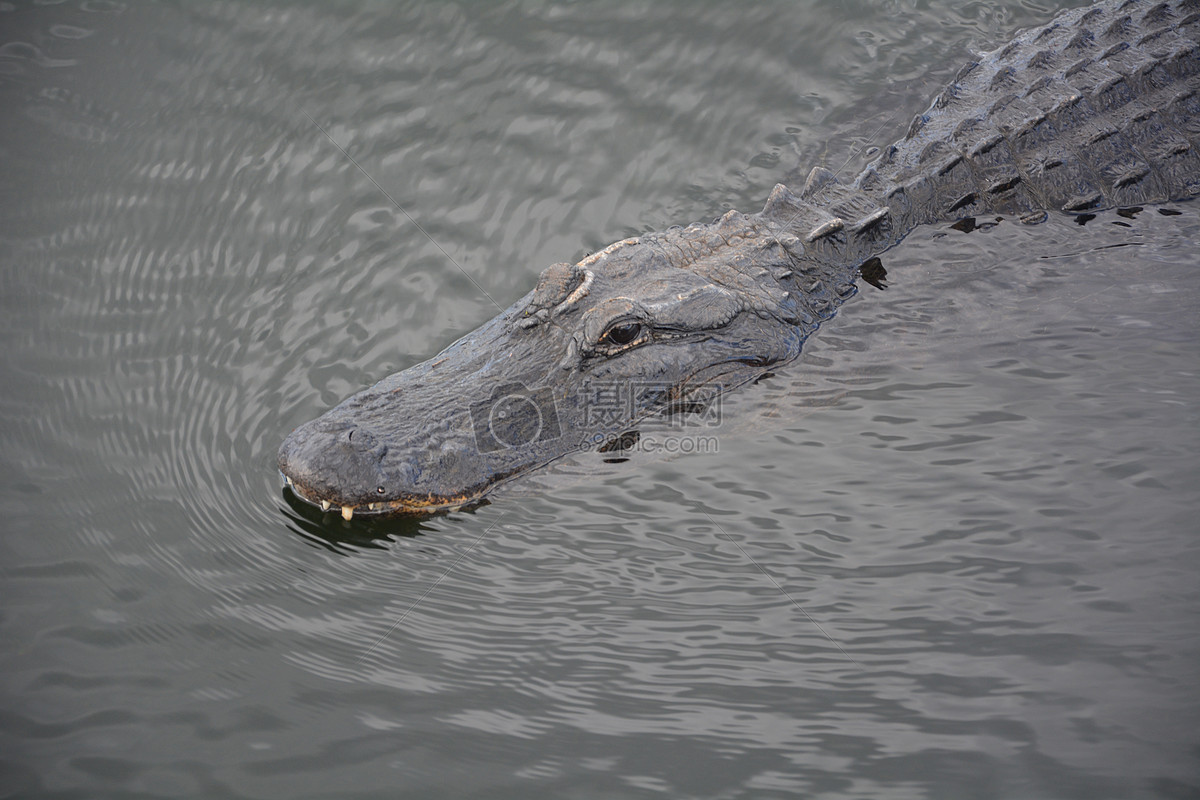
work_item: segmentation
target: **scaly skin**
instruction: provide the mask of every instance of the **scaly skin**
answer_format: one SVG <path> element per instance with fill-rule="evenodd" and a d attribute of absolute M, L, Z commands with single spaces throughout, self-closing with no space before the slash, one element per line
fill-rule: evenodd
<path fill-rule="evenodd" d="M 298 497 L 344 514 L 425 512 L 473 503 L 502 482 L 587 446 L 611 440 L 656 409 L 729 390 L 798 355 L 804 340 L 854 292 L 860 266 L 921 225 L 992 213 L 1038 223 L 1050 212 L 1076 213 L 1185 199 L 1200 195 L 1200 0 L 1114 0 L 1067 12 L 967 66 L 898 141 L 848 185 L 818 167 L 798 193 L 778 184 L 760 214 L 730 212 L 718 220 L 621 241 L 575 265 L 557 264 L 544 271 L 535 290 L 431 360 L 387 378 L 292 432 L 280 448 L 278 465 Z"/>

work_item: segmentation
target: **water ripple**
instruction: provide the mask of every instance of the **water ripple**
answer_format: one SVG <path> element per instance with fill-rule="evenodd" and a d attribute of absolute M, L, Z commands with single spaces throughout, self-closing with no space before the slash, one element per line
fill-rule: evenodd
<path fill-rule="evenodd" d="M 792 161 L 855 167 L 871 131 L 887 142 L 960 59 L 930 66 L 930 51 L 994 42 L 1045 14 L 1022 6 L 847 11 L 820 4 L 783 15 L 776 6 L 398 4 L 126 6 L 91 2 L 32 10 L 0 40 L 0 88 L 14 112 L 0 139 L 5 217 L 0 223 L 0 340 L 6 649 L 0 771 L 18 794 L 125 793 L 208 796 L 452 794 L 742 796 L 945 796 L 1172 796 L 1189 792 L 1194 674 L 1196 371 L 1195 215 L 1158 217 L 920 233 L 887 257 L 890 289 L 855 297 L 799 361 L 726 402 L 718 452 L 608 464 L 580 455 L 473 511 L 422 520 L 343 520 L 291 502 L 278 486 L 274 452 L 286 431 L 382 375 L 413 364 L 496 312 L 473 281 L 503 305 L 525 292 L 541 268 L 637 232 L 755 206 Z M 429 241 L 308 119 L 314 119 L 437 240 Z"/>

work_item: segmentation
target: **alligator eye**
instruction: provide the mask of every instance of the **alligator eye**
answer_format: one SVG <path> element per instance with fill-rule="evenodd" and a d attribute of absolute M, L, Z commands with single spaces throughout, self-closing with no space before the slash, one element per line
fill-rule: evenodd
<path fill-rule="evenodd" d="M 638 322 L 630 322 L 611 327 L 605 333 L 601 340 L 620 346 L 627 345 L 636 340 L 642 332 L 642 325 Z"/>
<path fill-rule="evenodd" d="M 382 494 L 384 494 L 386 490 L 385 491 L 385 487 L 381 486 L 380 486 L 378 487 L 377 488 L 377 493 Z"/>

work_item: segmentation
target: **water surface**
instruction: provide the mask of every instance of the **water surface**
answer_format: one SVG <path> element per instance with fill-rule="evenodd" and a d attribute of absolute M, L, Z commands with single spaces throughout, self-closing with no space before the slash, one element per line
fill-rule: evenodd
<path fill-rule="evenodd" d="M 1078 222 L 922 229 L 885 257 L 887 291 L 864 287 L 785 369 L 722 403 L 716 451 L 606 465 L 595 455 L 570 459 L 475 511 L 417 521 L 347 523 L 288 504 L 273 464 L 286 431 L 380 377 L 425 359 L 529 290 L 541 269 L 643 231 L 759 208 L 780 175 L 816 163 L 853 175 L 873 146 L 890 142 L 967 57 L 1053 15 L 1052 3 L 475 4 L 82 3 L 0 6 L 0 338 L 0 581 L 0 793 L 24 797 L 514 797 L 1179 798 L 1200 794 L 1198 590 L 1200 226 L 1195 202 Z"/>

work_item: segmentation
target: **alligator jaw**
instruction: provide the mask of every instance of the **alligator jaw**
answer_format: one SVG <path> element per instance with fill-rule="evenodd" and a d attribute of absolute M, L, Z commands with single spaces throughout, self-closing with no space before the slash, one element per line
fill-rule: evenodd
<path fill-rule="evenodd" d="M 325 480 L 331 464 L 345 463 L 348 451 L 341 422 L 329 424 L 324 416 L 296 429 L 281 446 L 278 464 L 283 485 L 294 497 L 325 512 L 339 513 L 347 523 L 356 517 L 372 517 L 400 515 L 421 516 L 458 511 L 485 504 L 487 495 L 507 482 L 579 451 L 591 450 L 662 406 L 660 402 L 653 402 L 615 425 L 595 429 L 586 440 L 564 437 L 518 445 L 488 453 L 476 453 L 469 463 L 474 467 L 485 458 L 492 458 L 502 465 L 475 471 L 476 480 L 462 483 L 468 488 L 458 488 L 452 480 L 446 482 L 437 467 L 413 468 L 413 461 L 424 449 L 396 450 L 401 457 L 399 470 L 393 462 L 378 471 L 379 478 L 357 483 L 349 475 L 364 475 L 364 469 L 343 470 L 334 481 Z M 673 386 L 681 397 L 711 397 L 758 377 L 773 359 L 766 361 L 740 359 L 714 363 L 687 374 Z M 435 486 L 455 487 L 450 491 L 412 491 L 399 487 L 387 475 L 413 476 L 423 473 L 436 475 Z M 572 432 L 571 409 L 580 406 L 569 396 L 559 397 L 563 433 Z M 367 492 L 382 489 L 382 496 L 375 500 Z M 406 378 L 408 373 L 400 373 L 382 383 Z M 408 487 L 420 487 L 420 481 L 410 481 Z M 352 439 L 372 438 L 361 433 Z M 386 446 L 369 452 L 387 452 Z M 360 395 L 378 391 L 375 386 Z M 559 378 L 555 370 L 550 377 Z"/>
<path fill-rule="evenodd" d="M 445 497 L 432 495 L 407 497 L 403 499 L 372 502 L 358 506 L 345 505 L 339 506 L 327 500 L 319 499 L 306 488 L 297 484 L 294 479 L 280 472 L 283 484 L 294 497 L 308 505 L 328 513 L 338 512 L 347 523 L 355 518 L 392 516 L 396 515 L 419 516 L 453 512 L 476 507 L 484 503 L 486 495 L 504 481 L 499 481 L 477 492 Z"/>

